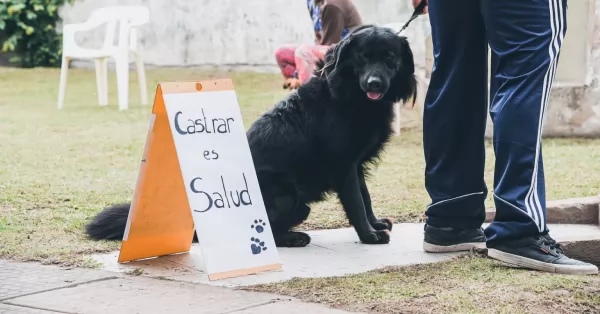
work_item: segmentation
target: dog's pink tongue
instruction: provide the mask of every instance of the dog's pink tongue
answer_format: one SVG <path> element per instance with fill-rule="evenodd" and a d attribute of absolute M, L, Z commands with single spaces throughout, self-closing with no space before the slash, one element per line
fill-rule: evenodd
<path fill-rule="evenodd" d="M 375 100 L 380 98 L 381 97 L 381 93 L 367 92 L 367 96 L 371 99 Z"/>

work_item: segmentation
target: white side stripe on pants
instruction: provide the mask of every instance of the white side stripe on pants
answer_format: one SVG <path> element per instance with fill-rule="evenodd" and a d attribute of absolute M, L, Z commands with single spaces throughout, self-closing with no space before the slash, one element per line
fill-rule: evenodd
<path fill-rule="evenodd" d="M 549 0 L 550 24 L 552 31 L 552 36 L 548 50 L 549 51 L 550 63 L 544 78 L 539 120 L 534 166 L 530 187 L 525 199 L 525 204 L 528 215 L 532 218 L 538 227 L 539 231 L 542 232 L 546 229 L 544 211 L 540 202 L 538 192 L 538 168 L 541 146 L 541 140 L 545 113 L 553 81 L 555 76 L 558 59 L 559 50 L 564 38 L 564 23 L 563 0 Z"/>
<path fill-rule="evenodd" d="M 474 195 L 481 195 L 484 193 L 482 192 L 473 192 L 475 193 L 471 193 L 455 197 L 448 199 L 443 200 L 436 203 L 433 203 L 427 206 L 426 209 L 428 209 L 434 206 L 450 201 L 452 201 L 466 197 Z"/>

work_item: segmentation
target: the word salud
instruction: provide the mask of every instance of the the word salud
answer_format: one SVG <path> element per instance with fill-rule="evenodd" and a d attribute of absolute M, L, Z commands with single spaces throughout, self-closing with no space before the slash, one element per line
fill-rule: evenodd
<path fill-rule="evenodd" d="M 206 191 L 199 188 L 203 180 L 201 177 L 196 177 L 192 179 L 189 185 L 190 189 L 193 193 L 205 196 L 207 200 L 207 204 L 206 208 L 193 208 L 194 211 L 202 213 L 208 211 L 214 207 L 221 209 L 222 208 L 228 208 L 253 205 L 251 199 L 245 174 L 243 172 L 244 188 L 240 190 L 229 190 L 222 175 L 220 177 L 221 185 L 217 191 Z M 207 186 L 214 186 L 217 184 L 207 184 Z"/>

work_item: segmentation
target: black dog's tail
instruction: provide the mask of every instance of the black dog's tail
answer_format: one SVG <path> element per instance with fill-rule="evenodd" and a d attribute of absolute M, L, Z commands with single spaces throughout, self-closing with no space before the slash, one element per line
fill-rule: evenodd
<path fill-rule="evenodd" d="M 125 232 L 130 206 L 130 204 L 118 204 L 106 208 L 96 216 L 85 227 L 86 232 L 93 240 L 122 240 Z"/>

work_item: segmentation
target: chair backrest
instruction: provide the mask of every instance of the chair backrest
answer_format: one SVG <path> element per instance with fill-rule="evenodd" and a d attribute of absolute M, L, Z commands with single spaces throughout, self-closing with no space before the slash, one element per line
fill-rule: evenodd
<path fill-rule="evenodd" d="M 135 42 L 137 39 L 137 35 L 135 31 L 131 34 L 131 27 L 141 25 L 149 22 L 150 16 L 149 9 L 145 6 L 125 5 L 123 6 L 112 6 L 100 8 L 93 11 L 87 23 L 93 23 L 98 25 L 106 23 L 107 25 L 104 43 L 104 48 L 108 48 L 114 45 L 114 37 L 117 24 L 119 25 L 117 46 L 128 45 L 135 47 Z M 129 38 L 126 36 L 132 36 Z"/>
<path fill-rule="evenodd" d="M 144 6 L 134 5 L 123 5 L 121 6 L 110 6 L 97 9 L 92 12 L 90 19 L 97 19 L 105 21 L 118 20 L 127 21 L 133 25 L 139 25 L 147 23 L 149 20 L 149 11 L 148 7 Z"/>

